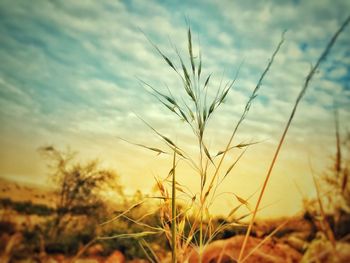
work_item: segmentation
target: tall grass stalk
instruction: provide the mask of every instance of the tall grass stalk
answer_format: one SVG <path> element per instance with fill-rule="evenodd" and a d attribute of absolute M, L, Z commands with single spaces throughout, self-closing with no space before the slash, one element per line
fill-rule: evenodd
<path fill-rule="evenodd" d="M 323 204 L 322 200 L 321 199 L 321 194 L 318 183 L 314 174 L 313 169 L 310 162 L 310 168 L 313 179 L 314 184 L 316 191 L 317 197 L 317 201 L 318 203 L 321 216 L 321 222 L 322 230 L 331 243 L 333 247 L 334 250 L 336 246 L 336 242 L 333 231 L 332 230 L 327 219 Z"/>
<path fill-rule="evenodd" d="M 239 120 L 234 126 L 228 141 L 225 145 L 225 149 L 213 155 L 205 142 L 206 126 L 216 111 L 223 103 L 234 84 L 238 75 L 239 69 L 234 78 L 223 84 L 221 80 L 215 96 L 209 96 L 208 89 L 211 84 L 212 73 L 202 79 L 202 60 L 201 51 L 195 56 L 193 50 L 191 31 L 190 26 L 187 30 L 189 67 L 185 63 L 178 50 L 174 48 L 178 59 L 179 67 L 162 52 L 152 41 L 148 39 L 156 51 L 176 75 L 180 78 L 186 95 L 180 98 L 175 97 L 168 88 L 168 94 L 161 92 L 145 81 L 140 82 L 152 90 L 152 95 L 164 106 L 187 124 L 191 129 L 196 138 L 198 145 L 198 155 L 195 159 L 187 152 L 169 138 L 162 134 L 146 121 L 139 117 L 174 153 L 172 169 L 164 181 L 156 180 L 159 190 L 164 199 L 165 209 L 161 214 L 164 230 L 169 241 L 172 246 L 173 262 L 176 256 L 180 257 L 189 245 L 194 239 L 199 247 L 199 261 L 201 262 L 205 243 L 211 240 L 212 231 L 204 231 L 205 220 L 210 218 L 209 208 L 215 198 L 215 194 L 219 185 L 231 172 L 244 152 L 228 164 L 229 169 L 221 173 L 221 168 L 229 151 L 236 148 L 241 149 L 256 143 L 241 143 L 234 145 L 233 140 L 240 126 L 247 116 L 253 101 L 257 96 L 263 80 L 270 69 L 278 52 L 284 41 L 284 33 L 261 76 L 246 104 Z M 199 208 L 195 211 L 194 222 L 190 224 L 190 229 L 185 237 L 184 226 L 188 213 L 181 215 L 184 219 L 180 219 L 180 214 L 176 214 L 176 198 L 175 191 L 180 190 L 184 193 L 175 177 L 176 155 L 179 161 L 187 162 L 199 176 L 199 199 L 195 193 L 192 197 L 192 203 L 197 202 Z M 170 208 L 168 193 L 164 186 L 170 176 L 172 176 L 171 184 L 172 194 Z M 168 152 L 158 148 L 146 146 L 141 144 L 133 143 L 139 146 L 160 154 L 168 154 Z M 245 205 L 247 201 L 235 194 L 238 201 Z M 172 214 L 171 218 L 167 218 L 168 214 Z M 168 225 L 171 221 L 171 227 L 170 231 Z M 199 234 L 198 241 L 195 235 Z"/>
<path fill-rule="evenodd" d="M 335 167 L 334 167 L 336 174 L 336 178 L 338 178 L 341 172 L 342 167 L 342 163 L 341 146 L 340 138 L 339 125 L 339 117 L 338 112 L 335 108 L 334 113 L 335 128 L 336 146 L 336 152 Z"/>
<path fill-rule="evenodd" d="M 269 61 L 267 66 L 260 77 L 257 84 L 250 97 L 238 122 L 237 123 L 234 127 L 233 131 L 226 146 L 226 149 L 224 150 L 218 165 L 212 178 L 211 183 L 210 181 L 208 192 L 209 192 L 214 184 L 214 181 L 217 177 L 219 173 L 222 164 L 227 154 L 231 148 L 232 142 L 235 136 L 238 129 L 248 113 L 252 103 L 255 97 L 257 97 L 257 93 L 258 91 L 261 86 L 263 80 L 273 63 L 275 58 L 281 47 L 284 41 L 284 36 L 285 32 L 283 32 L 282 35 L 281 39 L 271 57 Z M 252 143 L 248 145 L 246 146 L 248 146 L 256 143 Z M 234 166 L 230 167 L 228 171 L 230 171 L 230 169 Z M 237 159 L 238 160 L 239 160 L 241 156 Z M 213 191 L 216 192 L 216 189 Z M 232 164 L 235 165 L 236 163 Z"/>
<path fill-rule="evenodd" d="M 293 119 L 298 106 L 306 91 L 308 87 L 310 82 L 313 77 L 319 66 L 326 58 L 341 32 L 346 28 L 350 21 L 350 15 L 342 24 L 333 36 L 327 45 L 325 49 L 317 61 L 317 62 L 311 69 L 297 98 L 293 108 L 282 135 L 280 139 L 276 150 L 264 181 L 263 186 L 261 190 L 251 219 L 238 257 L 238 262 L 240 262 L 243 256 L 244 251 L 255 220 L 256 215 L 264 194 L 266 189 L 267 184 L 269 180 L 273 169 L 289 128 Z"/>
<path fill-rule="evenodd" d="M 172 220 L 171 225 L 172 243 L 172 263 L 176 263 L 176 241 L 177 237 L 176 230 L 176 176 L 176 152 L 174 151 L 173 159 L 172 178 L 172 205 L 171 203 L 172 211 Z"/>

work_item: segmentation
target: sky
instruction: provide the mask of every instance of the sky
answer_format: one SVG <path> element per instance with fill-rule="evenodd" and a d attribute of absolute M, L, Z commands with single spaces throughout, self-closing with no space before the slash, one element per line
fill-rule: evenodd
<path fill-rule="evenodd" d="M 78 152 L 81 161 L 98 158 L 102 165 L 116 170 L 122 183 L 130 193 L 138 189 L 149 193 L 155 183 L 154 177 L 164 178 L 168 173 L 172 158 L 153 153 L 122 141 L 119 137 L 138 143 L 166 149 L 166 145 L 136 116 L 140 116 L 159 131 L 190 151 L 194 151 L 196 142 L 186 124 L 162 106 L 140 81 L 145 81 L 162 92 L 167 93 L 166 85 L 178 97 L 183 96 L 183 89 L 178 78 L 150 44 L 150 40 L 177 64 L 175 46 L 189 64 L 187 52 L 187 27 L 191 26 L 195 59 L 201 50 L 203 64 L 202 76 L 212 75 L 207 96 L 214 96 L 221 80 L 226 81 L 234 78 L 239 68 L 238 77 L 225 102 L 210 121 L 205 139 L 212 154 L 222 150 L 250 95 L 281 38 L 282 31 L 286 30 L 285 41 L 262 85 L 246 119 L 240 127 L 234 143 L 257 141 L 261 143 L 250 146 L 219 190 L 223 193 L 213 207 L 213 213 L 227 213 L 237 202 L 232 193 L 248 199 L 260 187 L 294 103 L 308 73 L 334 33 L 350 13 L 350 2 L 345 0 L 295 1 L 211 1 L 158 1 L 154 0 L 106 1 L 13 1 L 1 0 L 0 8 L 0 177 L 33 184 L 50 185 L 46 163 L 36 149 L 42 146 L 53 145 L 62 150 L 69 148 Z M 310 167 L 320 176 L 332 165 L 332 157 L 335 153 L 334 108 L 339 111 L 342 135 L 349 128 L 350 114 L 350 27 L 339 38 L 328 57 L 316 73 L 298 109 L 274 170 L 263 203 L 262 216 L 295 215 L 302 207 L 302 199 L 315 196 Z M 195 193 L 198 189 L 199 179 L 189 167 L 179 165 L 179 181 L 189 187 Z M 236 158 L 242 150 L 235 150 L 230 158 Z"/>

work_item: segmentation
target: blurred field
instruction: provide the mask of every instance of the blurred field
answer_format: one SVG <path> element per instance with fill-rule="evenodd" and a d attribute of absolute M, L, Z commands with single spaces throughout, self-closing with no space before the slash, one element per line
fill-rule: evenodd
<path fill-rule="evenodd" d="M 1 180 L 0 213 L 0 234 L 1 262 L 52 262 L 145 262 L 152 262 L 140 247 L 133 236 L 128 239 L 115 239 L 104 241 L 91 242 L 94 238 L 71 230 L 71 235 L 66 233 L 63 240 L 65 244 L 48 241 L 50 237 L 43 231 L 49 231 L 47 225 L 54 217 L 54 205 L 55 195 L 54 191 L 16 183 L 6 180 Z M 254 226 L 252 236 L 249 240 L 247 248 L 247 254 L 260 244 L 260 248 L 245 262 L 300 262 L 305 252 L 314 239 L 320 240 L 327 243 L 318 232 L 321 227 L 320 223 L 315 222 L 307 213 L 296 217 L 259 221 Z M 228 228 L 218 235 L 215 241 L 208 245 L 203 255 L 203 262 L 217 262 L 221 256 L 222 262 L 235 262 L 230 257 L 237 257 L 243 238 L 240 234 L 245 229 L 241 226 Z M 148 228 L 141 227 L 126 220 L 118 220 L 105 230 L 105 236 L 116 234 L 112 229 L 119 229 L 119 233 L 137 233 Z M 165 240 L 161 242 L 156 239 L 149 239 L 145 238 L 159 262 L 170 262 L 170 252 Z M 136 219 L 148 209 L 153 208 L 139 206 L 130 216 Z M 198 262 L 198 257 L 195 246 L 188 251 L 189 257 L 189 262 Z M 347 256 L 349 247 L 347 243 L 341 242 L 338 246 L 339 251 Z M 151 225 L 157 226 L 157 214 L 143 222 Z M 86 225 L 84 216 L 78 215 L 80 224 Z M 219 225 L 223 218 L 217 218 L 215 224 Z M 344 226 L 349 226 L 350 221 L 348 217 L 347 222 L 343 222 Z M 269 234 L 272 238 L 265 239 Z M 341 237 L 346 237 L 344 232 Z"/>

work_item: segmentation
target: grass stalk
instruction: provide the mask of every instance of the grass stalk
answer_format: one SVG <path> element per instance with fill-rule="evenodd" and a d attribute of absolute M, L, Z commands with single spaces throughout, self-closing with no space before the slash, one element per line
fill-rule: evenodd
<path fill-rule="evenodd" d="M 208 122 L 217 108 L 223 103 L 228 93 L 233 86 L 238 75 L 239 69 L 234 79 L 227 82 L 223 87 L 219 86 L 215 96 L 208 105 L 209 98 L 207 92 L 212 74 L 208 75 L 202 84 L 200 78 L 202 70 L 202 62 L 200 53 L 198 64 L 193 53 L 191 31 L 189 27 L 188 32 L 188 53 L 191 67 L 187 68 L 177 49 L 175 49 L 180 65 L 179 69 L 154 43 L 150 42 L 157 52 L 164 60 L 169 67 L 181 78 L 186 95 L 187 103 L 183 97 L 179 101 L 168 89 L 169 95 L 159 91 L 146 82 L 141 81 L 141 83 L 152 89 L 154 95 L 159 102 L 190 126 L 194 134 L 198 140 L 198 161 L 194 161 L 189 154 L 179 147 L 167 137 L 163 135 L 141 118 L 139 117 L 145 124 L 155 132 L 157 136 L 165 142 L 168 147 L 179 155 L 181 160 L 188 161 L 200 177 L 199 206 L 196 217 L 196 221 L 192 226 L 188 237 L 191 241 L 198 232 L 199 236 L 198 244 L 199 246 L 199 261 L 202 262 L 202 256 L 205 244 L 211 238 L 203 230 L 205 217 L 204 212 L 209 214 L 208 210 L 212 201 L 208 196 L 214 197 L 218 186 L 214 182 L 219 179 L 220 169 L 224 162 L 227 156 L 227 152 L 234 148 L 243 148 L 255 143 L 241 144 L 235 146 L 231 146 L 234 138 L 241 124 L 246 117 L 261 85 L 263 80 L 273 63 L 275 57 L 284 41 L 284 32 L 282 38 L 267 65 L 246 104 L 240 119 L 233 129 L 232 133 L 224 150 L 215 156 L 212 156 L 204 141 L 204 136 Z M 174 211 L 176 203 L 175 189 L 176 185 L 175 176 L 174 174 L 171 187 L 173 196 L 171 208 L 173 217 L 168 220 L 172 222 L 169 236 L 167 236 L 174 249 L 174 245 L 180 246 L 178 249 L 182 249 L 181 244 L 176 242 L 175 236 L 176 226 L 176 211 Z M 132 143 L 136 145 L 161 154 L 166 154 L 167 152 L 157 148 L 147 146 L 140 144 Z M 240 158 L 240 156 L 230 167 L 222 179 L 224 179 L 235 165 Z M 208 165 L 212 164 L 215 168 L 210 177 L 208 173 Z M 214 158 L 221 155 L 217 166 L 214 162 Z M 210 178 L 209 185 L 206 181 Z M 165 195 L 164 190 L 160 189 Z M 173 251 L 173 256 L 176 252 L 177 251 Z"/>
<path fill-rule="evenodd" d="M 257 202 L 247 231 L 238 257 L 238 262 L 241 262 L 245 248 L 247 244 L 248 239 L 251 232 L 254 221 L 259 207 L 266 189 L 267 184 L 269 180 L 281 148 L 284 142 L 287 133 L 299 104 L 305 93 L 308 87 L 310 82 L 313 77 L 319 66 L 326 58 L 341 32 L 346 28 L 350 21 L 350 15 L 342 24 L 333 36 L 329 42 L 321 55 L 317 61 L 317 62 L 311 69 L 297 98 L 292 111 L 279 142 L 266 176 Z"/>
<path fill-rule="evenodd" d="M 200 210 L 200 219 L 199 236 L 199 263 L 203 262 L 202 261 L 203 249 L 204 251 L 203 242 L 203 207 L 201 207 Z"/>
<path fill-rule="evenodd" d="M 176 257 L 177 259 L 176 250 L 176 186 L 176 171 L 175 173 L 176 165 L 176 151 L 174 151 L 173 160 L 172 184 L 172 201 L 171 205 L 172 209 L 172 220 L 171 225 L 172 245 L 172 263 L 176 263 Z"/>
<path fill-rule="evenodd" d="M 342 164 L 341 146 L 339 128 L 339 119 L 338 112 L 335 108 L 334 113 L 335 128 L 336 144 L 336 154 L 335 167 L 336 177 L 338 178 L 341 172 Z"/>
<path fill-rule="evenodd" d="M 227 153 L 230 149 L 232 144 L 232 142 L 238 130 L 238 129 L 248 113 L 253 100 L 255 98 L 265 76 L 269 70 L 272 65 L 275 58 L 275 57 L 279 51 L 284 41 L 284 33 L 286 32 L 283 32 L 282 37 L 273 54 L 267 66 L 261 76 L 247 103 L 243 112 L 239 120 L 235 126 L 227 144 L 225 149 L 222 154 L 218 165 L 215 171 L 209 186 L 206 196 L 208 195 L 214 183 L 214 181 L 219 174 L 219 172 Z"/>
<path fill-rule="evenodd" d="M 324 212 L 324 207 L 321 199 L 321 195 L 320 191 L 319 186 L 318 184 L 312 168 L 311 164 L 310 162 L 310 167 L 314 184 L 316 190 L 317 198 L 317 202 L 318 202 L 322 220 L 321 223 L 322 229 L 325 233 L 326 236 L 331 243 L 334 249 L 336 246 L 336 242 L 333 231 L 332 230 L 327 220 L 325 210 Z"/>
<path fill-rule="evenodd" d="M 203 193 L 204 187 L 205 181 L 204 183 L 204 178 L 203 159 L 203 139 L 200 135 L 198 138 L 199 142 L 199 146 L 200 158 L 199 162 L 200 164 L 200 189 L 200 200 L 201 204 L 200 209 L 200 219 L 199 238 L 199 263 L 203 262 L 202 261 L 203 250 L 203 209 L 204 205 L 203 200 Z"/>

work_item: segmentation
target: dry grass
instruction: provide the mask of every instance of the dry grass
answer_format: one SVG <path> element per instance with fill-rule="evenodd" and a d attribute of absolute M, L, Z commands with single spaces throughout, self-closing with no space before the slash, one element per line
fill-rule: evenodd
<path fill-rule="evenodd" d="M 175 52 L 178 58 L 179 67 L 162 51 L 151 41 L 150 42 L 158 54 L 163 58 L 165 62 L 181 81 L 185 92 L 185 97 L 177 97 L 170 91 L 166 94 L 161 92 L 145 81 L 141 80 L 141 83 L 153 91 L 152 95 L 165 107 L 188 125 L 192 131 L 198 148 L 198 156 L 193 156 L 172 140 L 158 131 L 141 117 L 139 117 L 167 146 L 170 150 L 165 150 L 124 140 L 143 148 L 162 154 L 174 153 L 173 166 L 165 180 L 157 179 L 157 185 L 163 201 L 161 212 L 162 226 L 173 250 L 173 262 L 175 262 L 175 255 L 177 255 L 177 260 L 181 262 L 185 260 L 190 246 L 194 243 L 199 246 L 199 257 L 201 257 L 205 245 L 213 239 L 219 230 L 223 230 L 227 226 L 221 225 L 215 230 L 212 221 L 212 217 L 209 210 L 216 198 L 218 188 L 232 171 L 249 146 L 257 142 L 233 144 L 233 140 L 246 117 L 254 100 L 257 96 L 263 80 L 270 69 L 278 52 L 284 41 L 284 33 L 252 93 L 245 106 L 238 122 L 233 125 L 231 134 L 228 139 L 225 148 L 213 155 L 204 138 L 209 121 L 213 118 L 216 111 L 224 102 L 238 75 L 238 69 L 235 78 L 217 87 L 214 98 L 208 95 L 208 88 L 211 84 L 212 73 L 202 79 L 202 69 L 203 63 L 200 49 L 194 56 L 191 31 L 188 27 L 188 59 L 191 67 L 187 67 L 176 47 Z M 175 174 L 176 166 L 182 162 L 187 162 L 193 169 L 194 173 L 199 176 L 199 194 L 194 194 L 187 190 L 185 186 L 175 180 Z M 181 212 L 177 211 L 177 199 L 175 195 L 176 190 L 189 197 L 188 208 Z M 232 210 L 227 217 L 231 217 L 241 206 L 248 206 L 248 201 L 238 195 L 234 194 L 240 205 Z M 235 148 L 245 150 L 232 162 L 227 157 L 228 152 Z M 190 221 L 190 213 L 193 213 L 194 222 Z M 228 167 L 226 171 L 221 171 L 224 164 Z M 185 232 L 185 225 L 190 225 L 189 230 Z M 168 190 L 168 186 L 171 190 L 171 198 Z M 175 154 L 179 158 L 175 162 Z"/>
<path fill-rule="evenodd" d="M 348 17 L 342 24 L 341 26 L 333 36 L 314 66 L 311 69 L 297 98 L 291 113 L 281 137 L 268 171 L 262 188 L 256 205 L 254 211 L 253 216 L 250 222 L 242 247 L 238 260 L 239 262 L 243 256 L 244 250 L 254 222 L 257 212 L 266 189 L 267 184 L 269 180 L 273 169 L 278 157 L 281 148 L 284 142 L 285 138 L 293 119 L 299 104 L 305 93 L 308 87 L 310 82 L 321 63 L 325 60 L 338 37 L 344 29 L 350 22 L 350 17 Z"/>
<path fill-rule="evenodd" d="M 139 117 L 155 134 L 162 141 L 166 144 L 168 150 L 161 149 L 146 145 L 130 142 L 136 145 L 161 154 L 174 154 L 172 167 L 166 179 L 157 179 L 157 186 L 161 196 L 162 204 L 160 210 L 162 228 L 172 247 L 172 262 L 184 262 L 188 257 L 189 248 L 194 245 L 198 245 L 199 262 L 202 262 L 202 256 L 204 248 L 215 236 L 218 232 L 226 227 L 225 223 L 216 229 L 213 228 L 210 207 L 218 195 L 217 192 L 220 185 L 227 177 L 243 155 L 244 151 L 230 163 L 226 157 L 233 148 L 246 149 L 257 142 L 233 145 L 233 141 L 242 123 L 246 117 L 254 100 L 257 96 L 263 80 L 273 64 L 274 60 L 284 41 L 284 33 L 246 104 L 239 120 L 233 125 L 231 133 L 224 149 L 216 154 L 213 154 L 205 139 L 206 129 L 209 121 L 215 117 L 215 112 L 222 104 L 233 86 L 238 75 L 239 69 L 235 78 L 222 85 L 222 82 L 217 88 L 214 98 L 208 95 L 208 88 L 211 84 L 212 73 L 202 79 L 202 68 L 203 64 L 201 51 L 194 55 L 191 31 L 188 27 L 188 66 L 176 48 L 174 47 L 178 62 L 173 61 L 149 39 L 149 41 L 159 55 L 180 80 L 185 93 L 184 97 L 175 96 L 168 88 L 168 93 L 161 92 L 152 85 L 143 80 L 140 82 L 152 90 L 152 94 L 164 107 L 186 123 L 192 131 L 198 150 L 198 156 L 192 155 L 170 138 L 162 134 L 141 117 Z M 311 69 L 298 96 L 283 132 L 269 168 L 259 195 L 258 200 L 251 214 L 251 219 L 238 256 L 238 262 L 246 261 L 249 255 L 244 255 L 245 248 L 269 180 L 280 151 L 299 104 L 303 97 L 315 73 L 320 65 L 328 55 L 337 38 L 348 24 L 350 19 L 347 18 L 328 44 L 316 63 Z M 199 176 L 199 194 L 194 194 L 176 180 L 175 173 L 177 166 L 184 161 L 193 168 L 194 173 Z M 176 190 L 189 197 L 185 209 L 179 211 Z M 237 207 L 233 208 L 228 217 L 232 216 L 240 207 L 249 205 L 247 200 L 234 193 L 234 195 L 241 204 Z M 225 171 L 221 171 L 224 164 L 229 168 Z M 194 220 L 189 219 L 192 212 Z M 185 226 L 190 227 L 185 232 Z M 170 195 L 168 189 L 172 189 Z M 266 242 L 265 238 L 262 242 Z"/>

